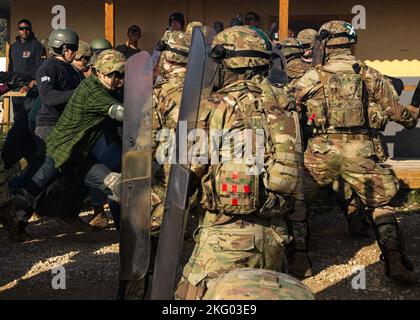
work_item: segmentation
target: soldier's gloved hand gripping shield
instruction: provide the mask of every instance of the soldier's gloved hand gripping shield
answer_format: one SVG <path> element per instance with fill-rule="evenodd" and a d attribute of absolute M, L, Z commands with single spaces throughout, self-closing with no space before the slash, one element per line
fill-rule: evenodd
<path fill-rule="evenodd" d="M 178 123 L 176 135 L 176 144 L 174 154 L 176 157 L 176 164 L 172 164 L 170 172 L 166 201 L 166 210 L 164 214 L 159 241 L 155 265 L 153 286 L 152 287 L 152 299 L 161 300 L 169 300 L 173 299 L 182 248 L 184 233 L 188 214 L 189 200 L 190 166 L 191 168 L 190 157 L 179 147 L 183 144 L 187 143 L 187 136 L 181 136 L 180 124 L 186 124 L 188 133 L 196 128 L 202 91 L 204 82 L 207 86 L 209 82 L 204 80 L 205 74 L 211 74 L 211 72 L 206 72 L 206 61 L 207 59 L 205 38 L 202 31 L 199 27 L 195 27 L 193 31 L 192 39 L 182 97 L 180 107 Z"/>
<path fill-rule="evenodd" d="M 120 253 L 121 269 L 120 280 L 127 281 L 139 280 L 143 278 L 149 269 L 150 243 L 151 186 L 152 142 L 152 104 L 153 82 L 153 64 L 150 56 L 147 52 L 143 51 L 134 55 L 127 60 L 125 72 L 124 101 L 123 146 L 122 173 L 121 221 L 120 242 Z"/>

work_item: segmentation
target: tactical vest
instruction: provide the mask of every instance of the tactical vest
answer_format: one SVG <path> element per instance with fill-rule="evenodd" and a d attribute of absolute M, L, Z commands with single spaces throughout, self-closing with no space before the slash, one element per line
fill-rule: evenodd
<path fill-rule="evenodd" d="M 285 202 L 284 197 L 293 194 L 296 190 L 299 172 L 300 156 L 296 151 L 296 144 L 300 142 L 300 137 L 297 133 L 296 119 L 291 111 L 287 113 L 284 109 L 290 101 L 283 92 L 279 97 L 274 93 L 273 88 L 264 80 L 258 81 L 240 81 L 224 88 L 217 93 L 222 101 L 213 112 L 210 122 L 210 130 L 223 130 L 223 137 L 234 136 L 241 136 L 248 128 L 252 130 L 253 153 L 259 151 L 263 158 L 262 167 L 258 167 L 255 161 L 237 163 L 234 158 L 224 159 L 223 156 L 228 150 L 232 156 L 235 151 L 235 144 L 220 138 L 210 149 L 210 154 L 214 154 L 215 149 L 220 150 L 220 163 L 211 165 L 208 174 L 203 178 L 204 206 L 207 210 L 229 215 L 249 215 L 254 214 L 260 217 L 269 217 L 278 215 L 284 212 L 282 208 Z M 262 139 L 262 149 L 256 150 L 256 139 Z M 241 144 L 240 148 L 244 146 L 245 141 Z"/>
<path fill-rule="evenodd" d="M 365 68 L 363 65 L 360 73 L 356 73 L 353 69 L 351 65 L 345 70 L 341 70 L 337 71 L 328 69 L 324 66 L 315 68 L 320 80 L 319 90 L 321 94 L 316 95 L 307 101 L 307 115 L 309 120 L 309 124 L 321 129 L 349 129 L 357 127 L 368 127 L 368 122 L 366 113 L 368 105 L 365 93 L 363 75 Z"/>
<path fill-rule="evenodd" d="M 308 124 L 324 131 L 328 129 L 342 129 L 363 128 L 368 129 L 383 130 L 389 121 L 389 117 L 381 105 L 373 101 L 373 93 L 368 93 L 364 82 L 366 74 L 367 67 L 364 63 L 359 61 L 355 64 L 349 65 L 347 70 L 333 71 L 324 67 L 318 67 L 316 71 L 319 77 L 321 83 L 314 91 L 321 91 L 321 96 L 317 95 L 307 101 L 307 116 L 309 120 Z M 397 96 L 397 92 L 393 93 Z"/>

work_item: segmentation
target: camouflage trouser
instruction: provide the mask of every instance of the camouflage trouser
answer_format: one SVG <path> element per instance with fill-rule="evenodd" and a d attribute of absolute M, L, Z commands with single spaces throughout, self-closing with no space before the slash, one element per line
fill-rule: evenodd
<path fill-rule="evenodd" d="M 230 270 L 242 268 L 262 268 L 277 271 L 284 271 L 287 266 L 284 247 L 290 241 L 285 221 L 283 217 L 268 219 L 259 219 L 247 217 L 245 221 L 242 215 L 222 225 L 213 225 L 214 214 L 207 213 L 200 227 L 196 245 L 193 253 L 183 271 L 183 275 L 175 294 L 175 299 L 186 299 L 190 300 L 201 299 L 206 290 L 207 282 Z"/>
<path fill-rule="evenodd" d="M 382 249 L 387 251 L 390 246 L 394 248 L 401 247 L 401 237 L 392 209 L 385 208 L 391 201 L 400 189 L 398 181 L 390 170 L 381 166 L 376 159 L 374 147 L 372 141 L 367 137 L 360 135 L 348 137 L 344 134 L 341 139 L 334 139 L 323 137 L 314 138 L 309 141 L 308 148 L 305 154 L 305 165 L 314 180 L 321 186 L 332 185 L 334 191 L 343 210 L 348 210 L 352 206 L 363 212 L 373 212 L 372 216 L 377 238 Z"/>

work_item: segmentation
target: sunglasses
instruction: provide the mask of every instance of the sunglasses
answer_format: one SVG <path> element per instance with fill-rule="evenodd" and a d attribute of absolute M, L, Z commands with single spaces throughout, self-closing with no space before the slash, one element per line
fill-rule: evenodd
<path fill-rule="evenodd" d="M 18 27 L 18 30 L 23 31 L 31 31 L 32 30 L 31 27 Z"/>
<path fill-rule="evenodd" d="M 80 61 L 84 60 L 88 61 L 92 58 L 89 56 L 82 56 L 78 59 L 75 60 Z"/>
<path fill-rule="evenodd" d="M 77 52 L 79 48 L 79 46 L 77 45 L 66 45 L 65 48 L 70 50 L 74 52 Z"/>
<path fill-rule="evenodd" d="M 112 72 L 106 75 L 106 77 L 111 78 L 111 79 L 113 78 L 120 79 L 118 80 L 124 79 L 125 75 L 125 73 L 123 72 L 115 71 L 113 72 Z"/>

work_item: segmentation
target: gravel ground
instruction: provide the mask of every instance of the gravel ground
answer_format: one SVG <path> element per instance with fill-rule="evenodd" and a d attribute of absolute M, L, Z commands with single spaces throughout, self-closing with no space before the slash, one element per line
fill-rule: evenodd
<path fill-rule="evenodd" d="M 118 234 L 110 225 L 109 229 L 101 232 L 77 233 L 60 224 L 54 218 L 44 218 L 40 220 L 32 221 L 28 228 L 29 233 L 33 234 L 34 240 L 21 244 L 11 244 L 8 240 L 5 230 L 0 227 L 0 299 L 114 299 L 116 295 L 119 263 L 118 252 Z M 353 239 L 348 233 L 345 220 L 341 213 L 330 207 L 318 209 L 311 219 L 312 242 L 311 247 L 311 255 L 316 275 L 304 281 L 316 294 L 318 299 L 420 299 L 420 284 L 407 288 L 397 288 L 383 275 L 383 264 L 379 259 L 380 251 L 373 238 L 360 240 Z M 408 254 L 416 265 L 420 266 L 420 213 L 399 213 L 398 218 L 405 236 Z M 66 272 L 66 290 L 52 290 L 52 268 L 64 265 Z M 353 277 L 353 269 L 358 266 L 364 266 L 366 271 L 366 290 L 354 290 L 351 285 Z"/>

